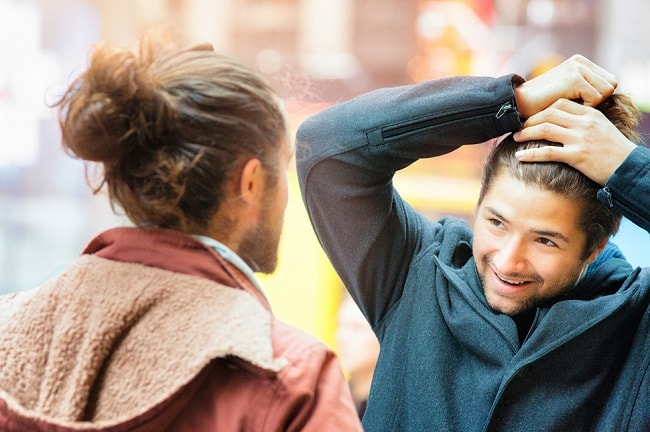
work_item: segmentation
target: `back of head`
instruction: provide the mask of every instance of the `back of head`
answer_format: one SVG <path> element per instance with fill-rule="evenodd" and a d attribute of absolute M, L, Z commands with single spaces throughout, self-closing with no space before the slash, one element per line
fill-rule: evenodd
<path fill-rule="evenodd" d="M 546 141 L 515 142 L 512 136 L 508 136 L 492 150 L 485 164 L 479 201 L 479 205 L 492 185 L 494 179 L 500 174 L 505 173 L 529 185 L 533 185 L 552 192 L 578 203 L 582 203 L 582 217 L 578 223 L 579 227 L 587 235 L 587 242 L 583 255 L 583 259 L 588 256 L 605 240 L 617 232 L 621 219 L 621 214 L 597 200 L 597 193 L 601 186 L 594 182 L 577 170 L 563 163 L 555 162 L 532 163 L 518 161 L 514 154 L 519 150 L 549 146 L 558 146 L 562 144 Z M 640 138 L 636 130 L 641 115 L 628 97 L 624 95 L 615 94 L 601 103 L 597 108 L 630 140 L 639 142 Z"/>
<path fill-rule="evenodd" d="M 212 215 L 219 209 L 230 177 L 250 158 L 257 157 L 270 172 L 274 172 L 282 134 L 286 134 L 286 122 L 278 97 L 258 73 L 213 51 L 211 46 L 204 45 L 186 49 L 175 48 L 164 36 L 149 34 L 143 37 L 137 50 L 120 49 L 101 43 L 93 49 L 88 68 L 70 86 L 57 103 L 64 147 L 72 155 L 101 165 L 102 173 L 96 192 L 106 184 L 113 207 L 118 204 L 134 223 L 155 225 L 187 232 L 201 232 L 205 230 Z"/>

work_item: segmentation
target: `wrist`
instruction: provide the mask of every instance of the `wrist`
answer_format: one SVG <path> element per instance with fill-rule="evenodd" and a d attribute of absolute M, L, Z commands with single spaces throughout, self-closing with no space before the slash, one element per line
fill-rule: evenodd
<path fill-rule="evenodd" d="M 514 93 L 518 111 L 521 118 L 525 119 L 530 117 L 537 112 L 535 112 L 533 106 L 530 102 L 531 98 L 525 81 L 518 84 L 515 84 L 513 80 L 514 89 Z"/>

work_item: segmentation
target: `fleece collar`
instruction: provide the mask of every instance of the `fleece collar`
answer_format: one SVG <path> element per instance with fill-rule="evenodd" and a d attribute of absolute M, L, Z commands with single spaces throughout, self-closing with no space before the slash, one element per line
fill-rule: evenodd
<path fill-rule="evenodd" d="M 141 235 L 134 232 L 129 242 L 111 241 L 111 235 L 92 242 L 86 253 L 75 260 L 64 273 L 33 292 L 15 294 L 0 299 L 0 399 L 4 399 L 12 410 L 23 415 L 68 424 L 74 429 L 89 426 L 82 420 L 91 419 L 94 427 L 113 425 L 142 414 L 170 398 L 191 381 L 215 358 L 236 357 L 261 370 L 275 373 L 283 368 L 286 360 L 274 357 L 271 335 L 273 318 L 268 309 L 246 289 L 234 289 L 220 282 L 226 281 L 238 285 L 243 284 L 227 270 L 214 264 L 215 257 L 201 243 L 190 237 L 170 235 L 149 244 L 132 242 Z M 189 274 L 153 267 L 153 261 L 173 268 L 193 256 Z M 108 258 L 138 257 L 139 263 Z M 159 257 L 152 253 L 152 245 L 161 246 Z M 177 255 L 163 253 L 175 244 Z M 124 244 L 131 244 L 136 250 L 129 250 Z"/>
<path fill-rule="evenodd" d="M 83 252 L 112 260 L 142 264 L 148 266 L 165 269 L 175 272 L 200 276 L 228 286 L 239 288 L 247 291 L 258 299 L 270 311 L 270 304 L 253 276 L 247 274 L 230 260 L 222 256 L 219 251 L 194 236 L 167 229 L 155 227 L 120 227 L 108 230 L 100 234 L 91 241 Z"/>

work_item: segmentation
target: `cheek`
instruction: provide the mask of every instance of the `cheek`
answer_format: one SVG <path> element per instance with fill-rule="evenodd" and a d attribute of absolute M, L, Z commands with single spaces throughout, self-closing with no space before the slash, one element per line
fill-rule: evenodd
<path fill-rule="evenodd" d="M 567 273 L 570 273 L 566 260 L 559 259 L 556 257 L 541 256 L 534 260 L 536 273 L 545 281 L 560 280 L 567 277 Z"/>
<path fill-rule="evenodd" d="M 495 244 L 495 239 L 492 238 L 482 226 L 477 224 L 474 228 L 473 238 L 472 245 L 474 257 L 478 265 L 479 261 L 479 257 L 486 255 L 489 251 L 490 246 L 491 244 L 493 248 Z"/>

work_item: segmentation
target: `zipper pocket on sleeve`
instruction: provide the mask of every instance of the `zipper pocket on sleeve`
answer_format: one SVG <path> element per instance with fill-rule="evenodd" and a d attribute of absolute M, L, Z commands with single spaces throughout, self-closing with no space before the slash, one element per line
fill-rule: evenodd
<path fill-rule="evenodd" d="M 609 187 L 605 187 L 597 191 L 597 197 L 602 203 L 610 208 L 615 208 L 628 219 L 640 227 L 646 228 L 648 221 L 644 216 L 645 212 L 630 201 L 623 201 L 614 197 Z"/>
<path fill-rule="evenodd" d="M 383 128 L 381 134 L 382 139 L 386 140 L 413 132 L 460 119 L 468 119 L 474 117 L 480 117 L 494 112 L 498 106 L 498 110 L 495 116 L 498 120 L 509 112 L 514 112 L 517 110 L 511 100 L 482 108 L 466 110 L 462 112 L 434 117 L 411 122 L 407 124 L 402 123 L 400 125 Z"/>

